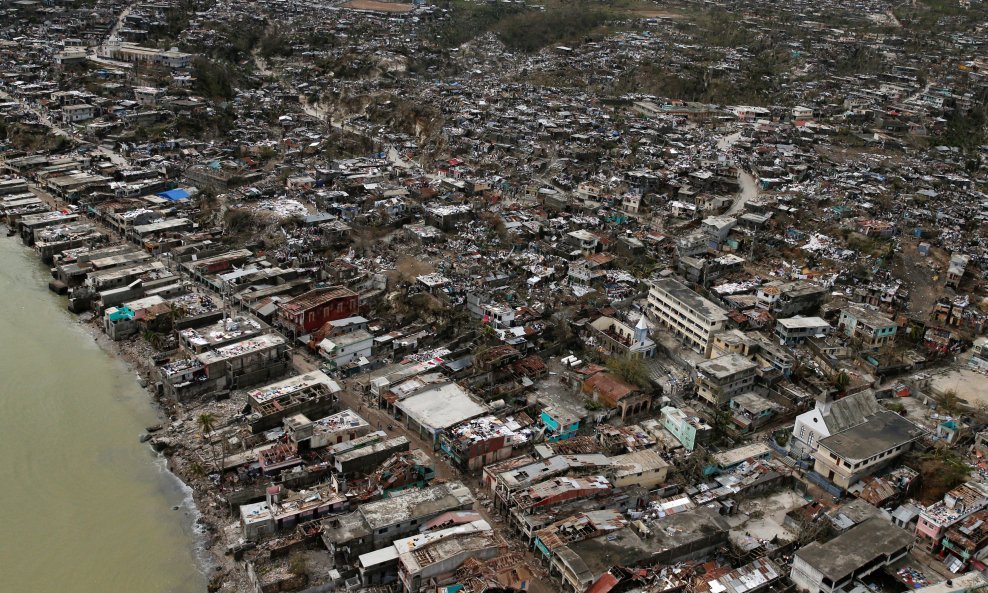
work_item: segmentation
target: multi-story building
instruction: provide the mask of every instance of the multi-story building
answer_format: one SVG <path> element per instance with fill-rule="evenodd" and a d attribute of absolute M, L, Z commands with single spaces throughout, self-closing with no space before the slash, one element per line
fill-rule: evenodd
<path fill-rule="evenodd" d="M 617 319 L 605 316 L 601 316 L 589 325 L 591 336 L 595 342 L 595 346 L 607 355 L 629 358 L 653 358 L 656 353 L 656 344 L 648 335 L 648 328 L 644 315 L 633 328 Z"/>
<path fill-rule="evenodd" d="M 661 409 L 661 425 L 672 434 L 683 446 L 688 451 L 693 451 L 697 444 L 712 431 L 712 427 L 697 416 L 688 415 L 682 410 L 673 406 L 666 406 Z"/>
<path fill-rule="evenodd" d="M 948 557 L 945 562 L 952 572 L 959 572 L 959 570 L 967 567 L 972 558 L 988 546 L 988 510 L 983 509 L 972 514 L 948 529 L 941 540 L 941 544 L 944 552 Z"/>
<path fill-rule="evenodd" d="M 112 59 L 126 62 L 156 64 L 171 68 L 187 68 L 191 63 L 193 55 L 175 50 L 162 50 L 145 47 L 129 42 L 123 42 L 116 38 L 111 38 L 105 45 L 104 49 L 105 57 Z"/>
<path fill-rule="evenodd" d="M 698 396 L 710 405 L 719 407 L 728 403 L 733 397 L 752 390 L 756 380 L 758 365 L 752 361 L 739 354 L 730 354 L 706 361 L 697 366 L 696 384 Z"/>
<path fill-rule="evenodd" d="M 527 455 L 484 467 L 484 481 L 486 486 L 493 491 L 494 508 L 502 512 L 508 511 L 514 504 L 514 493 L 532 486 L 542 481 L 559 476 L 584 476 L 602 472 L 612 464 L 604 454 L 557 455 L 537 461 Z"/>
<path fill-rule="evenodd" d="M 321 418 L 337 409 L 338 399 L 337 395 L 343 388 L 321 371 L 310 371 L 304 375 L 300 375 L 250 390 L 247 394 L 247 402 L 251 411 L 247 418 L 251 431 L 255 434 L 278 427 L 287 418 L 297 415 L 302 415 L 306 418 Z M 296 439 L 297 443 L 319 434 L 319 429 L 316 425 L 309 428 L 300 425 L 300 433 Z M 326 446 L 331 443 L 322 443 L 318 437 L 313 441 L 308 441 L 308 447 Z"/>
<path fill-rule="evenodd" d="M 790 577 L 798 589 L 810 593 L 834 593 L 850 589 L 854 581 L 893 563 L 906 555 L 912 543 L 912 536 L 883 518 L 874 516 L 824 544 L 813 542 L 799 549 L 794 556 Z"/>
<path fill-rule="evenodd" d="M 442 433 L 440 437 L 440 449 L 449 456 L 453 463 L 462 469 L 473 470 L 510 457 L 516 442 L 524 442 L 525 438 L 514 430 L 505 422 L 494 416 L 484 416 L 463 423 Z"/>
<path fill-rule="evenodd" d="M 471 510 L 475 501 L 468 487 L 459 482 L 449 482 L 424 488 L 405 490 L 394 496 L 361 505 L 356 511 L 322 520 L 322 538 L 328 550 L 334 555 L 338 554 L 346 560 L 355 561 L 361 554 L 389 546 L 397 539 L 417 532 L 424 523 L 447 512 Z"/>
<path fill-rule="evenodd" d="M 798 316 L 793 318 L 778 319 L 775 330 L 776 335 L 787 345 L 791 346 L 802 342 L 809 338 L 826 336 L 831 330 L 831 325 L 820 317 L 804 317 Z"/>
<path fill-rule="evenodd" d="M 860 305 L 852 304 L 841 312 L 839 326 L 847 337 L 859 340 L 865 348 L 876 349 L 887 344 L 894 342 L 897 328 L 896 322 L 878 312 Z"/>
<path fill-rule="evenodd" d="M 713 334 L 725 328 L 728 318 L 726 311 L 674 279 L 662 279 L 653 283 L 648 293 L 648 310 L 651 317 L 668 329 L 680 340 L 692 349 L 705 355 L 710 352 Z"/>
<path fill-rule="evenodd" d="M 762 285 L 756 292 L 758 306 L 768 311 L 777 317 L 785 317 L 812 312 L 822 304 L 827 294 L 827 290 L 823 286 L 806 281 L 788 282 L 774 281 Z"/>
<path fill-rule="evenodd" d="M 296 335 L 300 336 L 311 332 L 322 327 L 326 322 L 356 316 L 358 311 L 359 303 L 359 298 L 357 294 L 349 289 L 342 286 L 335 286 L 313 289 L 279 305 L 279 311 L 277 315 L 278 323 L 294 331 Z"/>
<path fill-rule="evenodd" d="M 62 108 L 62 115 L 63 123 L 73 123 L 90 119 L 95 118 L 96 109 L 94 106 L 86 104 L 77 104 L 75 105 L 67 105 Z"/>
<path fill-rule="evenodd" d="M 164 391 L 179 402 L 193 396 L 217 390 L 244 388 L 284 374 L 289 368 L 288 346 L 282 337 L 274 334 L 263 334 L 163 365 L 159 369 Z M 280 424 L 279 418 L 275 425 Z"/>
<path fill-rule="evenodd" d="M 945 286 L 957 288 L 965 274 L 970 261 L 970 257 L 966 255 L 956 253 L 951 255 L 949 262 L 948 269 L 945 275 Z"/>
<path fill-rule="evenodd" d="M 988 506 L 988 487 L 978 482 L 971 481 L 961 485 L 946 493 L 942 500 L 922 509 L 916 527 L 916 534 L 917 542 L 925 550 L 932 553 L 938 551 L 942 544 L 943 537 L 950 528 Z"/>
<path fill-rule="evenodd" d="M 882 411 L 872 416 L 866 421 L 840 433 L 820 440 L 815 455 L 814 470 L 839 487 L 846 489 L 864 477 L 871 474 L 884 467 L 908 450 L 911 444 L 923 436 L 925 431 L 894 412 Z"/>
<path fill-rule="evenodd" d="M 810 457 L 816 450 L 820 440 L 844 431 L 864 422 L 870 417 L 882 410 L 872 390 L 864 390 L 835 401 L 831 396 L 821 396 L 817 400 L 814 408 L 797 416 L 794 425 L 792 439 L 789 446 L 791 454 L 797 458 Z"/>

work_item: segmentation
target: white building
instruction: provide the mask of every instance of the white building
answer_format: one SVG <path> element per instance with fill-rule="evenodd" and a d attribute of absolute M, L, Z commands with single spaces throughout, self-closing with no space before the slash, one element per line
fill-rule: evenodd
<path fill-rule="evenodd" d="M 94 106 L 86 104 L 76 104 L 74 105 L 67 105 L 62 108 L 62 119 L 64 123 L 73 123 L 90 119 L 95 118 L 96 109 Z"/>
<path fill-rule="evenodd" d="M 810 593 L 836 593 L 855 589 L 856 580 L 875 572 L 905 556 L 910 549 L 913 539 L 912 534 L 898 528 L 883 518 L 874 516 L 824 544 L 813 542 L 799 549 L 795 554 L 790 575 L 798 590 Z"/>
<path fill-rule="evenodd" d="M 374 336 L 366 330 L 358 330 L 352 332 L 322 340 L 318 345 L 318 349 L 321 356 L 337 366 L 343 366 L 356 359 L 371 357 L 374 340 Z"/>
<path fill-rule="evenodd" d="M 674 279 L 662 279 L 653 283 L 648 293 L 648 310 L 653 319 L 668 329 L 680 340 L 692 349 L 707 356 L 711 349 L 713 335 L 725 328 L 728 318 L 726 311 Z"/>
<path fill-rule="evenodd" d="M 777 336 L 787 345 L 793 345 L 804 341 L 809 338 L 828 335 L 832 329 L 829 323 L 820 317 L 806 317 L 798 316 L 795 317 L 778 320 L 775 330 Z"/>
<path fill-rule="evenodd" d="M 790 443 L 790 450 L 795 457 L 809 457 L 816 451 L 820 440 L 842 432 L 862 423 L 882 409 L 879 405 L 872 391 L 866 390 L 835 401 L 826 397 L 819 398 L 814 408 L 797 416 L 793 430 L 793 437 Z"/>

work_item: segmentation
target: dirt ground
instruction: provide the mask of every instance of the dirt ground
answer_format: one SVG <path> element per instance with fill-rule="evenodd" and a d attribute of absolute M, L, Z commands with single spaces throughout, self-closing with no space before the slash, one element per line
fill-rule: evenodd
<path fill-rule="evenodd" d="M 404 4 L 378 1 L 376 0 L 353 0 L 342 5 L 345 8 L 349 8 L 357 10 L 369 10 L 382 12 L 401 13 L 411 12 L 415 7 L 410 4 Z"/>
<path fill-rule="evenodd" d="M 934 391 L 941 392 L 952 390 L 956 392 L 959 398 L 975 408 L 988 407 L 988 378 L 986 374 L 962 367 L 961 369 L 953 369 L 934 378 L 932 383 Z"/>
<path fill-rule="evenodd" d="M 785 516 L 790 510 L 804 506 L 809 503 L 802 495 L 792 490 L 784 490 L 777 493 L 764 497 L 743 501 L 739 507 L 739 514 L 731 518 L 732 532 L 731 537 L 741 539 L 748 537 L 764 540 L 771 540 L 776 537 L 785 541 L 793 541 L 798 535 L 791 532 L 783 526 Z"/>
<path fill-rule="evenodd" d="M 945 294 L 942 279 L 932 280 L 945 269 L 949 256 L 941 249 L 931 249 L 929 257 L 922 256 L 917 251 L 920 240 L 909 237 L 904 237 L 899 240 L 900 251 L 896 253 L 891 270 L 896 277 L 903 279 L 905 286 L 910 292 L 909 310 L 917 313 L 928 314 L 938 299 Z"/>

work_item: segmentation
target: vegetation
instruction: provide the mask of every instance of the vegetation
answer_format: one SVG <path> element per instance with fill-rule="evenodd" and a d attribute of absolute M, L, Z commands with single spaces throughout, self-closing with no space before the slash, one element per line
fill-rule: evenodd
<path fill-rule="evenodd" d="M 235 68 L 233 64 L 204 57 L 197 57 L 193 62 L 196 91 L 208 98 L 215 100 L 231 99 L 234 95 L 235 82 L 237 77 Z"/>
<path fill-rule="evenodd" d="M 215 429 L 215 414 L 207 412 L 197 415 L 196 422 L 202 435 L 205 436 L 214 431 Z"/>
<path fill-rule="evenodd" d="M 65 136 L 52 134 L 43 126 L 23 123 L 12 123 L 0 122 L 0 137 L 8 142 L 17 149 L 29 151 L 44 151 L 59 152 L 71 147 L 72 141 Z"/>
<path fill-rule="evenodd" d="M 937 399 L 938 407 L 941 411 L 953 416 L 959 415 L 961 407 L 964 402 L 954 390 L 945 390 Z"/>
<path fill-rule="evenodd" d="M 544 10 L 527 9 L 520 5 L 504 3 L 479 4 L 464 2 L 447 2 L 438 6 L 452 11 L 452 17 L 438 24 L 433 31 L 433 36 L 442 48 L 455 48 L 483 34 L 492 32 L 512 51 L 533 52 L 555 43 L 579 42 L 617 16 L 613 10 L 598 3 L 582 0 L 571 3 L 546 6 Z"/>
<path fill-rule="evenodd" d="M 609 357 L 605 363 L 611 373 L 626 382 L 644 388 L 650 387 L 650 381 L 647 367 L 641 358 Z"/>
<path fill-rule="evenodd" d="M 901 402 L 893 401 L 887 401 L 883 403 L 887 409 L 901 415 L 906 415 L 907 411 L 905 407 Z"/>
<path fill-rule="evenodd" d="M 831 384 L 835 387 L 840 391 L 844 391 L 850 383 L 850 377 L 845 370 L 840 370 L 839 372 L 835 373 L 831 379 Z"/>
<path fill-rule="evenodd" d="M 988 134 L 986 134 L 986 125 L 988 121 L 986 117 L 986 109 L 984 105 L 978 105 L 965 112 L 958 108 L 954 109 L 948 118 L 946 127 L 941 142 L 947 145 L 961 148 L 965 150 L 976 151 L 979 146 L 988 142 Z"/>
<path fill-rule="evenodd" d="M 575 5 L 573 8 L 521 13 L 505 19 L 494 29 L 498 37 L 509 49 L 530 53 L 555 43 L 571 41 L 579 41 L 612 18 L 612 14 L 602 9 L 590 8 L 582 9 Z"/>
<path fill-rule="evenodd" d="M 945 447 L 939 447 L 930 452 L 912 452 L 906 456 L 906 464 L 919 470 L 922 477 L 922 481 L 919 492 L 919 497 L 923 504 L 931 504 L 941 499 L 946 492 L 968 480 L 972 469 L 964 460 L 951 450 Z"/>
<path fill-rule="evenodd" d="M 293 576 L 300 577 L 307 575 L 305 556 L 299 552 L 291 555 L 289 562 L 289 571 Z"/>

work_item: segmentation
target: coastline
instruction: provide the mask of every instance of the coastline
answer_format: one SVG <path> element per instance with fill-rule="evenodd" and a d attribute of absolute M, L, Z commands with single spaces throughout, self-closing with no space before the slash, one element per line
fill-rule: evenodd
<path fill-rule="evenodd" d="M 243 567 L 222 549 L 220 530 L 232 521 L 225 507 L 225 503 L 205 476 L 196 476 L 190 469 L 195 462 L 191 457 L 195 449 L 187 445 L 199 438 L 197 430 L 188 428 L 185 424 L 194 424 L 195 407 L 187 408 L 154 393 L 153 366 L 151 361 L 155 351 L 139 337 L 118 341 L 111 340 L 100 327 L 98 318 L 90 312 L 79 314 L 69 312 L 78 326 L 91 337 L 100 350 L 122 364 L 125 371 L 134 374 L 132 379 L 148 397 L 157 420 L 157 425 L 145 427 L 145 433 L 134 435 L 135 444 L 146 446 L 151 455 L 149 461 L 160 471 L 166 472 L 184 494 L 182 504 L 165 510 L 172 512 L 180 511 L 188 514 L 182 520 L 192 542 L 197 571 L 202 574 L 208 592 L 249 590 L 250 585 Z M 44 265 L 36 251 L 24 245 L 14 236 L 6 236 L 9 228 L 5 222 L 0 222 L 1 239 L 16 241 L 18 245 L 34 255 L 36 263 L 44 270 Z M 53 208 L 62 207 L 44 192 L 35 192 Z M 97 221 L 91 221 L 112 238 L 112 232 Z"/>
<path fill-rule="evenodd" d="M 222 524 L 232 521 L 222 505 L 226 503 L 217 496 L 208 479 L 194 475 L 189 469 L 196 462 L 189 457 L 192 451 L 187 445 L 190 439 L 199 438 L 183 427 L 186 422 L 194 422 L 193 408 L 187 409 L 154 393 L 151 359 L 153 350 L 138 337 L 120 341 L 111 341 L 96 323 L 98 319 L 94 316 L 87 320 L 80 315 L 78 321 L 105 352 L 119 360 L 143 383 L 141 388 L 147 395 L 160 420 L 160 430 L 144 433 L 151 437 L 145 444 L 156 457 L 156 461 L 177 481 L 186 493 L 186 505 L 191 516 L 189 523 L 200 571 L 207 582 L 208 591 L 219 591 L 225 588 L 242 592 L 247 584 L 246 576 L 235 561 L 220 548 Z M 163 436 L 171 444 L 158 451 L 154 443 Z"/>

